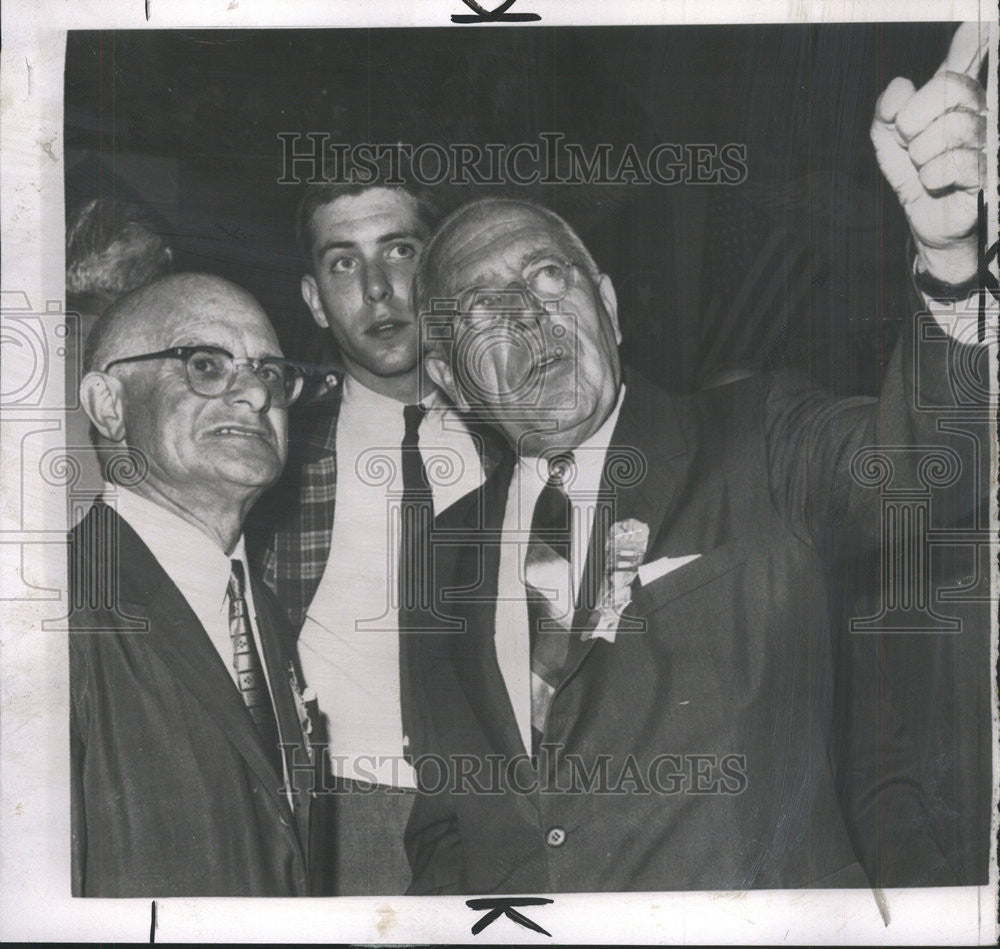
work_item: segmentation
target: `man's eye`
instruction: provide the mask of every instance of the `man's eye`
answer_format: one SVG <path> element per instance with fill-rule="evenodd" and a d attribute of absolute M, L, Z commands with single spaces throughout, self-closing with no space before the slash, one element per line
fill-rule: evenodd
<path fill-rule="evenodd" d="M 565 266 L 559 261 L 543 261 L 531 269 L 525 280 L 534 292 L 543 297 L 557 296 L 565 293 L 567 285 L 567 274 Z"/>
<path fill-rule="evenodd" d="M 222 354 L 208 351 L 199 351 L 192 354 L 188 361 L 189 367 L 201 375 L 217 375 L 225 372 L 226 359 Z"/>
<path fill-rule="evenodd" d="M 256 373 L 259 379 L 266 384 L 282 382 L 284 375 L 283 368 L 280 364 L 270 363 L 262 363 L 258 368 Z"/>
<path fill-rule="evenodd" d="M 353 272 L 357 267 L 357 262 L 352 257 L 338 257 L 333 260 L 330 265 L 330 271 L 338 273 Z"/>
<path fill-rule="evenodd" d="M 477 292 L 472 300 L 470 309 L 474 311 L 491 311 L 503 308 L 505 300 L 505 294 L 500 292 Z"/>
<path fill-rule="evenodd" d="M 411 244 L 407 243 L 401 243 L 394 245 L 388 249 L 385 256 L 389 260 L 403 260 L 410 259 L 416 256 L 418 252 L 418 248 Z"/>

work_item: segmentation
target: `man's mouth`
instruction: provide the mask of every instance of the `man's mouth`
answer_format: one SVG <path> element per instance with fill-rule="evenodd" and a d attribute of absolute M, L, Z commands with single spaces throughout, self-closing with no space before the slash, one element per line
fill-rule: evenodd
<path fill-rule="evenodd" d="M 544 372 L 550 370 L 557 364 L 564 361 L 565 355 L 561 347 L 547 353 L 540 359 L 535 362 L 535 372 Z"/>
<path fill-rule="evenodd" d="M 365 331 L 365 335 L 378 339 L 388 339 L 393 337 L 402 330 L 410 326 L 412 324 L 408 321 L 391 318 L 377 321 L 371 324 Z"/>
<path fill-rule="evenodd" d="M 224 425 L 216 428 L 211 431 L 212 436 L 234 437 L 245 438 L 258 438 L 270 443 L 271 441 L 270 432 L 265 429 L 250 426 L 240 425 Z"/>
<path fill-rule="evenodd" d="M 514 388 L 518 391 L 523 391 L 526 387 L 533 391 L 537 388 L 545 385 L 548 379 L 555 383 L 557 377 L 562 375 L 566 360 L 563 353 L 550 352 L 522 365 L 516 386 Z"/>

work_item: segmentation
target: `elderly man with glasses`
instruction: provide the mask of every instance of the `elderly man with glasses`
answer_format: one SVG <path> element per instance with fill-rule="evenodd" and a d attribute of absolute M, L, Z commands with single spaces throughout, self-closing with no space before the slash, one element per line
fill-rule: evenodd
<path fill-rule="evenodd" d="M 70 537 L 70 620 L 73 893 L 82 897 L 308 895 L 311 891 L 307 845 L 315 752 L 309 743 L 312 726 L 293 642 L 283 614 L 267 588 L 254 582 L 247 571 L 241 524 L 255 499 L 279 477 L 286 456 L 286 409 L 299 397 L 308 378 L 304 368 L 285 360 L 266 315 L 251 295 L 224 280 L 195 273 L 163 278 L 122 298 L 102 320 L 90 341 L 80 393 L 102 462 L 106 488 Z"/>

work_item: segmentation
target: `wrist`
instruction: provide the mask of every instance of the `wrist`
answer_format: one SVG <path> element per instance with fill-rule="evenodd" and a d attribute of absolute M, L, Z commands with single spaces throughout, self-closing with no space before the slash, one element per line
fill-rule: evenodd
<path fill-rule="evenodd" d="M 976 251 L 976 243 L 974 239 L 959 245 L 952 245 L 946 248 L 933 248 L 916 242 L 916 265 L 914 273 L 918 286 L 924 283 L 937 289 L 955 287 L 957 292 L 945 293 L 949 299 L 962 299 L 978 287 L 978 265 Z M 921 287 L 922 291 L 933 297 L 937 298 L 935 294 Z M 960 296 L 956 295 L 965 287 L 969 288 Z"/>
<path fill-rule="evenodd" d="M 914 282 L 918 290 L 925 296 L 937 302 L 945 303 L 963 301 L 981 288 L 979 277 L 976 273 L 970 278 L 959 283 L 941 280 L 921 269 L 919 259 L 913 274 Z"/>

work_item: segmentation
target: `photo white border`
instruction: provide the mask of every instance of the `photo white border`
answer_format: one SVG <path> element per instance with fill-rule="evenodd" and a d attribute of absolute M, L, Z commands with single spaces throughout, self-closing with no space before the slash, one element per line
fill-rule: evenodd
<path fill-rule="evenodd" d="M 503 918 L 474 938 L 469 929 L 478 917 L 460 898 L 158 899 L 156 941 L 317 942 L 731 943 L 993 944 L 997 936 L 997 863 L 991 859 L 991 883 L 985 887 L 884 891 L 882 912 L 871 890 L 708 893 L 556 895 L 554 903 L 527 912 L 553 936 L 536 935 Z M 23 472 L 35 472 L 42 453 L 63 443 L 62 378 L 57 362 L 51 362 L 46 402 L 36 410 L 5 406 L 0 425 L 0 607 L 3 611 L 0 638 L 0 939 L 11 940 L 147 941 L 150 937 L 150 900 L 71 899 L 69 880 L 68 668 L 64 633 L 40 633 L 41 620 L 65 612 L 59 591 L 65 589 L 65 503 L 62 489 Z M 63 66 L 67 29 L 450 26 L 450 14 L 471 12 L 460 0 L 255 2 L 251 0 L 149 0 L 149 20 L 144 0 L 7 0 L 2 9 L 3 46 L 0 61 L 0 120 L 3 315 L 58 313 L 64 293 Z M 542 26 L 604 24 L 829 22 L 975 19 L 996 23 L 997 5 L 960 0 L 929 9 L 921 0 L 726 3 L 518 0 L 509 12 L 539 12 Z M 28 379 L 39 370 L 37 353 L 3 328 L 2 378 Z M 997 30 L 993 29 L 990 70 L 996 77 Z M 989 88 L 995 134 L 997 89 Z M 991 242 L 997 234 L 995 201 L 991 208 Z M 992 167 L 989 194 L 996 195 L 996 168 Z M 532 28 L 528 26 L 482 25 L 482 29 Z M 995 634 L 997 623 L 995 597 L 990 616 Z M 997 713 L 993 708 L 994 747 L 997 741 Z"/>

